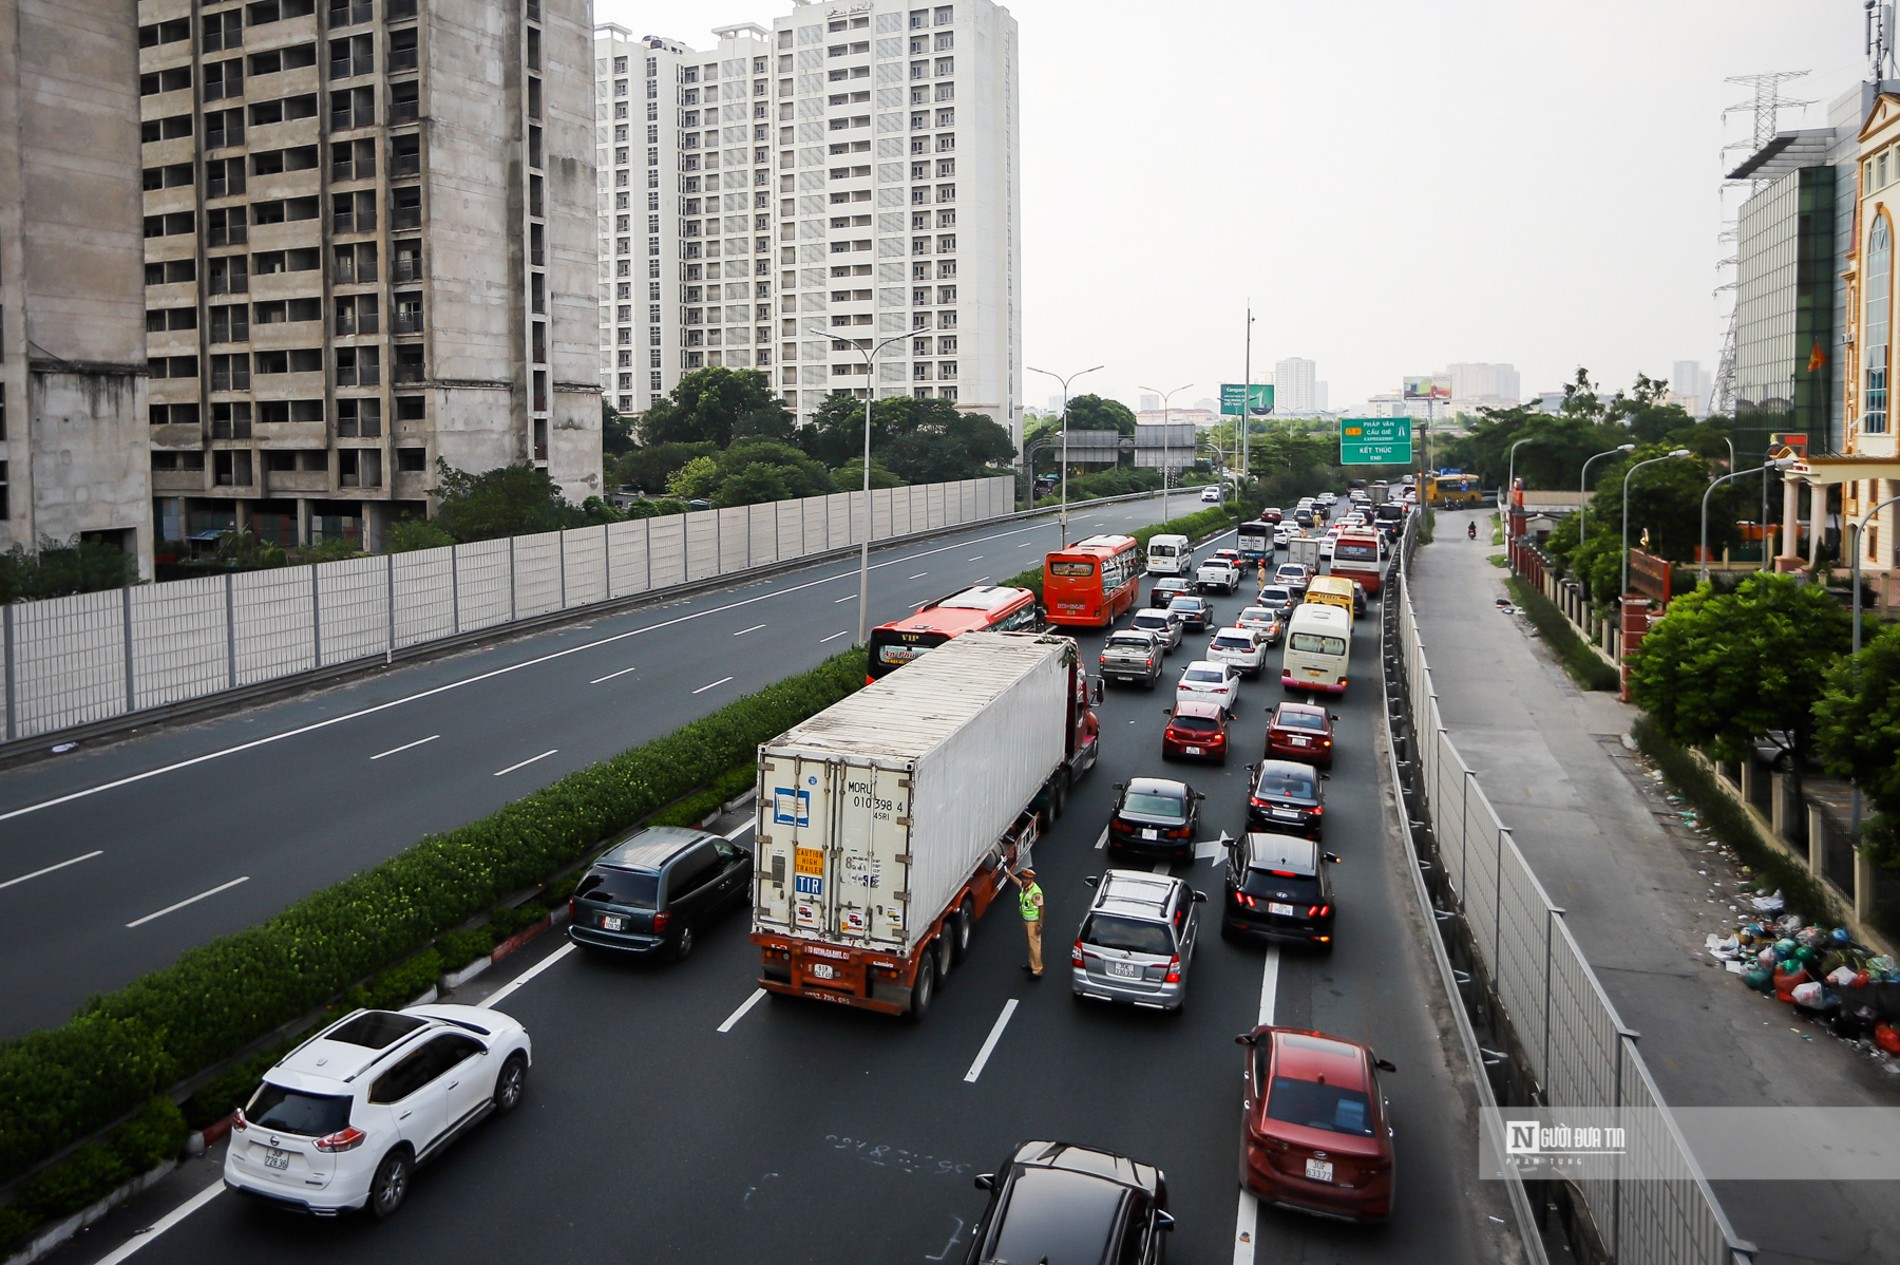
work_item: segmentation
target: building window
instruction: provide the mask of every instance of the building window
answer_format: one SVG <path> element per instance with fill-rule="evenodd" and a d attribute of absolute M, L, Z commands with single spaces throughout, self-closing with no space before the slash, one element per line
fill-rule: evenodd
<path fill-rule="evenodd" d="M 1887 397 L 1888 389 L 1892 268 L 1891 230 L 1885 216 L 1876 215 L 1869 239 L 1865 288 L 1865 314 L 1862 327 L 1865 352 L 1864 433 L 1883 434 L 1887 432 Z"/>

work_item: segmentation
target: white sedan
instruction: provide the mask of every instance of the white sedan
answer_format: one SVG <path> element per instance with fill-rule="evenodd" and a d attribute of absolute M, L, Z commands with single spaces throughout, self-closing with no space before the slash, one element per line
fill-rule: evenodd
<path fill-rule="evenodd" d="M 1233 714 L 1237 706 L 1239 686 L 1238 670 L 1230 663 L 1207 660 L 1198 660 L 1187 665 L 1177 683 L 1177 703 L 1185 699 L 1195 699 L 1218 702 L 1229 715 Z"/>
<path fill-rule="evenodd" d="M 1266 647 L 1261 633 L 1256 629 L 1239 626 L 1218 629 L 1208 643 L 1207 661 L 1229 664 L 1242 676 L 1249 679 L 1258 677 L 1266 666 Z"/>

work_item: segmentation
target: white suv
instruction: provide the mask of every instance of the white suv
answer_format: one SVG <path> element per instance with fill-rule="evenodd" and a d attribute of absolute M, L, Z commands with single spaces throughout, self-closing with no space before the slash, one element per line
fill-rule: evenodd
<path fill-rule="evenodd" d="M 271 1069 L 234 1121 L 224 1167 L 224 1183 L 232 1190 L 323 1216 L 367 1207 L 379 1217 L 389 1216 L 403 1202 L 415 1167 L 436 1157 L 457 1136 L 491 1112 L 509 1112 L 520 1102 L 531 1061 L 531 1045 L 525 1026 L 498 1011 L 472 1006 L 433 1003 L 398 1012 L 359 1010 L 312 1037 Z"/>

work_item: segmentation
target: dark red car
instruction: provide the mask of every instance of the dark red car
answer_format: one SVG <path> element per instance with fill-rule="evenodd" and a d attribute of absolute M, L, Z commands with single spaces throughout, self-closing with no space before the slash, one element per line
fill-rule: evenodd
<path fill-rule="evenodd" d="M 1224 765 L 1227 761 L 1229 717 L 1220 702 L 1183 698 L 1171 709 L 1163 709 L 1170 717 L 1162 738 L 1162 755 L 1164 760 L 1179 758 L 1205 759 Z"/>
<path fill-rule="evenodd" d="M 1282 510 L 1278 508 L 1268 508 L 1262 510 L 1259 516 L 1259 521 L 1277 525 L 1283 521 L 1284 516 Z"/>
<path fill-rule="evenodd" d="M 1394 1154 L 1388 1104 L 1380 1090 L 1377 1073 L 1397 1070 L 1362 1043 L 1313 1031 L 1263 1025 L 1235 1038 L 1246 1049 L 1243 1182 L 1262 1200 L 1281 1207 L 1352 1220 L 1384 1220 L 1391 1215 L 1394 1180 Z"/>
<path fill-rule="evenodd" d="M 1265 758 L 1284 759 L 1310 763 L 1322 768 L 1332 768 L 1334 751 L 1334 722 L 1338 717 L 1319 706 L 1294 702 L 1282 702 L 1272 710 L 1265 743 Z"/>

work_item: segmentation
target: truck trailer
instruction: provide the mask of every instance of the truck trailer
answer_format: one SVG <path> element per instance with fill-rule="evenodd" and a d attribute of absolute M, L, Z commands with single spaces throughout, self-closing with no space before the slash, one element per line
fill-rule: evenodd
<path fill-rule="evenodd" d="M 937 985 L 966 954 L 976 922 L 1008 887 L 1008 873 L 1025 861 L 1044 824 L 1062 813 L 1071 784 L 1096 763 L 1100 729 L 1091 705 L 1099 697 L 1070 638 L 1048 633 L 972 632 L 951 640 L 905 667 L 759 747 L 751 941 L 761 950 L 761 986 L 771 992 L 920 1018 L 929 1010 Z"/>

